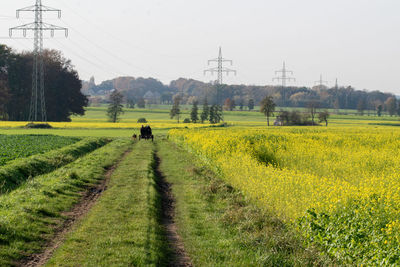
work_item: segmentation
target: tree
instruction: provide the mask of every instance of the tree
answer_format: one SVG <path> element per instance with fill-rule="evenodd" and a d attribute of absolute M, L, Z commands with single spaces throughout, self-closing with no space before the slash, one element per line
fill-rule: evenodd
<path fill-rule="evenodd" d="M 197 123 L 198 119 L 199 121 L 198 114 L 198 101 L 194 101 L 193 106 L 191 112 L 191 120 L 193 123 Z"/>
<path fill-rule="evenodd" d="M 218 105 L 216 107 L 215 117 L 216 115 L 216 123 L 219 123 L 224 120 L 223 117 L 223 110 L 222 106 Z"/>
<path fill-rule="evenodd" d="M 275 112 L 276 105 L 273 100 L 273 97 L 271 96 L 267 96 L 261 101 L 261 105 L 260 110 L 267 118 L 267 122 L 268 126 L 270 125 L 269 122 L 269 117 L 273 116 L 274 110 Z"/>
<path fill-rule="evenodd" d="M 333 106 L 336 112 L 336 114 L 339 114 L 340 104 L 339 97 L 336 97 L 334 103 L 333 101 Z"/>
<path fill-rule="evenodd" d="M 364 98 L 361 98 L 358 103 L 357 105 L 357 109 L 358 113 L 362 116 L 364 115 L 364 111 L 366 108 L 366 102 Z"/>
<path fill-rule="evenodd" d="M 284 110 L 281 111 L 279 116 L 284 126 L 285 125 L 289 125 L 290 121 L 290 112 L 286 111 L 282 111 Z"/>
<path fill-rule="evenodd" d="M 207 99 L 204 100 L 203 108 L 200 118 L 201 119 L 201 123 L 204 123 L 204 121 L 208 120 L 210 113 L 210 109 L 207 102 Z"/>
<path fill-rule="evenodd" d="M 143 97 L 142 97 L 138 100 L 137 104 L 138 108 L 145 108 L 145 104 L 146 105 L 145 101 Z"/>
<path fill-rule="evenodd" d="M 234 100 L 233 100 L 229 98 L 227 98 L 224 103 L 224 110 L 231 111 L 234 109 L 235 105 L 235 104 Z"/>
<path fill-rule="evenodd" d="M 255 99 L 250 99 L 248 103 L 248 108 L 249 110 L 253 110 L 255 105 L 254 100 Z"/>
<path fill-rule="evenodd" d="M 4 45 L 0 45 L 0 120 L 4 120 L 8 119 L 7 108 L 7 103 L 10 97 L 9 92 L 8 86 L 7 85 L 8 75 L 7 71 L 10 60 L 11 54 L 11 49 Z"/>
<path fill-rule="evenodd" d="M 118 121 L 119 121 L 119 116 L 124 113 L 123 108 L 123 104 L 122 106 L 123 100 L 123 95 L 119 92 L 116 89 L 110 96 L 110 103 L 107 111 L 107 115 L 109 119 L 109 121 L 115 123 Z"/>
<path fill-rule="evenodd" d="M 396 114 L 397 106 L 397 101 L 395 97 L 390 97 L 386 100 L 385 105 L 387 110 L 390 116 L 392 116 Z"/>
<path fill-rule="evenodd" d="M 82 83 L 77 72 L 74 68 L 70 60 L 66 59 L 61 52 L 54 50 L 44 50 L 44 73 L 45 71 L 44 89 L 46 104 L 47 121 L 71 121 L 70 117 L 73 115 L 83 115 L 85 111 L 84 107 L 88 105 L 88 98 L 81 93 Z M 6 109 L 10 120 L 19 121 L 28 120 L 29 114 L 31 93 L 33 56 L 33 53 L 23 53 L 21 54 L 14 54 L 12 61 L 7 67 L 8 79 L 9 97 Z"/>
<path fill-rule="evenodd" d="M 171 110 L 170 111 L 170 115 L 171 119 L 177 117 L 178 124 L 180 121 L 180 103 L 181 99 L 180 96 L 176 96 L 173 101 L 173 105 Z"/>
<path fill-rule="evenodd" d="M 129 98 L 127 101 L 126 106 L 128 108 L 134 109 L 135 107 L 135 100 L 133 98 Z"/>
<path fill-rule="evenodd" d="M 377 114 L 380 118 L 382 116 L 383 106 L 384 105 L 379 104 L 376 109 L 377 109 Z"/>
<path fill-rule="evenodd" d="M 307 103 L 307 108 L 311 116 L 312 121 L 312 125 L 315 125 L 315 116 L 317 112 L 317 108 L 319 108 L 319 104 L 316 100 L 312 100 Z"/>
<path fill-rule="evenodd" d="M 223 121 L 222 108 L 222 106 L 218 105 L 212 105 L 210 109 L 210 113 L 209 118 L 210 123 L 212 124 L 221 123 L 219 122 Z"/>
<path fill-rule="evenodd" d="M 239 106 L 239 110 L 243 111 L 244 105 L 244 103 L 242 99 L 240 99 Z"/>
<path fill-rule="evenodd" d="M 328 111 L 326 109 L 325 111 L 321 112 L 318 114 L 319 122 L 325 122 L 327 127 L 328 125 L 328 119 L 330 115 Z"/>
<path fill-rule="evenodd" d="M 7 89 L 6 84 L 4 81 L 0 80 L 0 120 L 7 120 L 8 118 L 8 116 L 6 106 L 9 97 L 8 88 Z"/>
<path fill-rule="evenodd" d="M 209 121 L 211 124 L 215 124 L 216 123 L 215 120 L 216 122 L 215 115 L 215 105 L 213 105 L 210 107 L 209 114 Z"/>

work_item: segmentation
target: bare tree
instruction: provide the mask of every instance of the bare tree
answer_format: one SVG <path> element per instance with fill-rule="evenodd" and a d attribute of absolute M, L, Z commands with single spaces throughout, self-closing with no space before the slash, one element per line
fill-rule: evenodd
<path fill-rule="evenodd" d="M 312 100 L 307 103 L 307 108 L 311 116 L 312 121 L 312 125 L 315 125 L 315 117 L 317 113 L 317 109 L 319 108 L 319 102 L 315 100 Z"/>
<path fill-rule="evenodd" d="M 170 111 L 170 115 L 171 119 L 177 117 L 178 124 L 180 121 L 180 113 L 181 115 L 180 106 L 181 97 L 180 96 L 176 96 L 173 101 L 174 101 L 173 104 L 172 109 Z"/>
<path fill-rule="evenodd" d="M 385 105 L 387 110 L 390 115 L 391 116 L 395 115 L 397 107 L 397 101 L 395 97 L 390 97 L 386 100 Z"/>

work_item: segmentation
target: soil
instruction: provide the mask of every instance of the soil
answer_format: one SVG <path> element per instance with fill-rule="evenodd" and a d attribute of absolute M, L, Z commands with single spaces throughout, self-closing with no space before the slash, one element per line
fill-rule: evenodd
<path fill-rule="evenodd" d="M 115 164 L 106 171 L 105 177 L 100 184 L 90 188 L 85 192 L 81 193 L 82 197 L 79 203 L 73 207 L 70 211 L 62 213 L 62 215 L 67 217 L 67 219 L 62 226 L 56 229 L 55 235 L 53 239 L 47 243 L 45 250 L 39 254 L 35 254 L 23 261 L 19 262 L 16 266 L 32 267 L 43 266 L 51 258 L 53 254 L 56 250 L 65 240 L 66 235 L 73 229 L 73 227 L 78 220 L 88 213 L 93 206 L 97 201 L 104 191 L 107 190 L 107 186 L 110 180 L 113 173 L 120 163 L 131 151 L 129 150 L 124 153 L 122 158 Z"/>
<path fill-rule="evenodd" d="M 162 211 L 161 218 L 161 222 L 165 229 L 168 242 L 174 254 L 171 258 L 171 262 L 169 262 L 169 266 L 185 267 L 189 267 L 193 266 L 189 257 L 186 253 L 182 240 L 177 231 L 178 228 L 174 220 L 175 214 L 175 199 L 172 193 L 171 188 L 171 184 L 168 183 L 165 178 L 159 167 L 161 160 L 156 154 L 155 158 L 156 164 L 155 173 L 157 180 L 158 190 L 161 196 L 161 207 Z"/>

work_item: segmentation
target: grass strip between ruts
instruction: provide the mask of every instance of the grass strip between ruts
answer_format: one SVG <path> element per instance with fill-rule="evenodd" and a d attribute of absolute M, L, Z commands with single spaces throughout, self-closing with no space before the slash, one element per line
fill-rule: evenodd
<path fill-rule="evenodd" d="M 15 263 L 23 258 L 43 250 L 43 245 L 53 237 L 55 229 L 60 226 L 66 218 L 62 216 L 62 212 L 70 210 L 81 198 L 80 192 L 84 191 L 87 187 L 96 183 L 103 179 L 106 168 L 115 164 L 132 143 L 129 139 L 118 139 L 62 168 L 48 174 L 36 177 L 8 194 L 0 196 L 0 266 L 13 266 Z"/>
<path fill-rule="evenodd" d="M 76 225 L 75 230 L 69 234 L 65 242 L 55 253 L 52 259 L 48 262 L 47 266 L 166 266 L 170 254 L 167 245 L 164 231 L 160 223 L 160 196 L 157 192 L 153 169 L 153 146 L 151 142 L 141 141 L 136 144 L 134 150 L 120 163 L 118 168 L 114 171 L 107 189 L 96 204 L 84 219 Z"/>

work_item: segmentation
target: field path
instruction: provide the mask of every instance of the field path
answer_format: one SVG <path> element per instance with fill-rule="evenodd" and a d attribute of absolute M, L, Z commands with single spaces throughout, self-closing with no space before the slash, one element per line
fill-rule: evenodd
<path fill-rule="evenodd" d="M 132 149 L 128 149 L 123 155 L 119 161 L 108 169 L 105 175 L 105 179 L 103 179 L 101 183 L 91 188 L 87 191 L 82 193 L 82 197 L 79 203 L 73 207 L 73 209 L 62 214 L 68 218 L 61 227 L 57 230 L 55 235 L 53 239 L 48 244 L 45 250 L 40 254 L 36 254 L 31 256 L 28 260 L 21 262 L 18 266 L 34 267 L 39 266 L 43 266 L 52 256 L 54 252 L 64 241 L 67 234 L 72 231 L 73 227 L 76 222 L 90 211 L 93 206 L 97 201 L 105 190 L 106 190 L 112 175 L 121 162 L 128 156 Z"/>
<path fill-rule="evenodd" d="M 171 261 L 170 266 L 175 266 L 184 267 L 193 266 L 189 257 L 186 253 L 182 240 L 177 231 L 177 226 L 175 222 L 175 199 L 172 193 L 171 188 L 171 184 L 168 183 L 163 173 L 161 172 L 160 167 L 161 160 L 157 153 L 154 157 L 155 163 L 154 170 L 156 178 L 156 182 L 158 186 L 158 190 L 161 197 L 161 224 L 165 227 L 166 235 L 168 242 L 172 249 L 173 254 L 175 254 L 171 257 L 172 263 Z"/>

